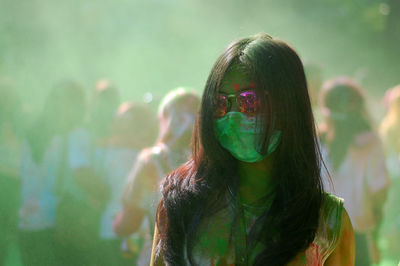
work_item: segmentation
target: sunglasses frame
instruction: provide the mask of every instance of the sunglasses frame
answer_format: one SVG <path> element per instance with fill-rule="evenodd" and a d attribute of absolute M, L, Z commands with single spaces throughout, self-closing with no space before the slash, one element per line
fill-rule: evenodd
<path fill-rule="evenodd" d="M 231 110 L 232 106 L 232 98 L 235 98 L 236 103 L 239 108 L 241 113 L 248 115 L 250 115 L 243 110 L 242 109 L 242 105 L 240 104 L 239 97 L 241 93 L 251 91 L 249 92 L 253 92 L 256 96 L 257 97 L 256 100 L 260 102 L 262 97 L 259 97 L 259 93 L 254 89 L 243 89 L 234 93 L 224 93 L 218 92 L 217 95 L 222 95 L 226 96 L 226 98 L 227 104 L 225 113 L 221 116 L 217 116 L 219 115 L 215 116 L 221 118 L 223 117 Z M 264 96 L 268 93 L 266 92 L 265 91 Z M 259 104 L 258 108 L 260 106 Z"/>

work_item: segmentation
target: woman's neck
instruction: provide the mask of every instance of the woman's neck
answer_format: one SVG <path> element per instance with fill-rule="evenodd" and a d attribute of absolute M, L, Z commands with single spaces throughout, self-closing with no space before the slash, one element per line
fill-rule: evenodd
<path fill-rule="evenodd" d="M 253 163 L 248 163 L 240 161 L 238 165 L 239 175 L 239 196 L 242 202 L 248 204 L 254 204 L 264 196 L 270 192 L 272 188 L 271 176 L 272 164 L 272 156 L 269 156 L 263 160 L 259 162 Z"/>

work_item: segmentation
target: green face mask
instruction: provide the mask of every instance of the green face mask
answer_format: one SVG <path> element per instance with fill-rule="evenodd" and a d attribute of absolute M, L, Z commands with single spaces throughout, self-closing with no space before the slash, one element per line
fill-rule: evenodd
<path fill-rule="evenodd" d="M 274 131 L 269 142 L 269 146 L 267 152 L 267 154 L 263 155 L 258 152 L 255 147 L 256 139 L 260 137 L 260 133 L 256 133 L 256 117 L 249 117 L 240 112 L 228 112 L 224 117 L 214 120 L 214 132 L 221 145 L 231 153 L 236 159 L 246 162 L 258 162 L 270 155 L 277 147 L 279 143 L 281 132 L 277 130 Z"/>

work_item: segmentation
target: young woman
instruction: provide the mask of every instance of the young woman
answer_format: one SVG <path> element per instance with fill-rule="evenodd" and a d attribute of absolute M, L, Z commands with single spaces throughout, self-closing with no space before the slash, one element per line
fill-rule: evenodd
<path fill-rule="evenodd" d="M 102 212 L 100 227 L 100 245 L 101 251 L 96 256 L 98 260 L 96 265 L 130 265 L 134 264 L 133 257 L 127 258 L 122 256 L 121 248 L 122 240 L 114 233 L 112 224 L 115 217 L 122 208 L 121 200 L 125 184 L 125 178 L 128 174 L 140 151 L 145 147 L 152 145 L 157 137 L 158 129 L 154 126 L 157 122 L 156 114 L 147 104 L 126 102 L 121 104 L 117 111 L 110 130 L 111 134 L 104 146 L 97 147 L 94 152 L 94 168 L 96 172 L 103 180 L 107 186 L 110 192 L 109 197 Z"/>
<path fill-rule="evenodd" d="M 22 144 L 21 157 L 21 166 L 19 174 L 21 182 L 21 203 L 19 211 L 19 245 L 21 253 L 21 258 L 24 265 L 60 265 L 56 255 L 58 246 L 54 238 L 56 227 L 56 210 L 58 201 L 57 188 L 57 181 L 63 168 L 63 163 L 65 151 L 65 137 L 71 129 L 76 126 L 83 115 L 85 105 L 83 88 L 74 82 L 66 81 L 56 85 L 50 92 L 46 99 L 41 113 L 29 129 Z"/>
<path fill-rule="evenodd" d="M 147 147 L 141 151 L 135 164 L 128 176 L 123 198 L 123 208 L 119 215 L 115 218 L 114 228 L 118 236 L 128 236 L 133 233 L 139 233 L 144 230 L 144 244 L 137 261 L 138 266 L 149 265 L 154 228 L 157 204 L 161 197 L 159 190 L 159 183 L 169 172 L 181 165 L 189 158 L 190 152 L 190 140 L 200 99 L 198 95 L 181 88 L 179 88 L 170 92 L 165 96 L 160 105 L 158 115 L 160 126 L 160 133 L 155 145 L 152 147 Z"/>
<path fill-rule="evenodd" d="M 385 164 L 385 159 L 382 146 L 378 136 L 374 131 L 366 109 L 364 96 L 361 87 L 349 78 L 339 77 L 325 83 L 321 93 L 321 105 L 324 116 L 324 123 L 321 127 L 321 140 L 326 154 L 325 161 L 332 177 L 334 192 L 345 200 L 344 205 L 348 212 L 354 227 L 356 244 L 356 265 L 370 265 L 370 258 L 375 263 L 379 263 L 379 252 L 377 248 L 377 234 L 382 218 L 382 208 L 386 198 L 387 190 L 390 184 Z"/>
<path fill-rule="evenodd" d="M 385 94 L 388 110 L 380 126 L 380 134 L 384 144 L 386 155 L 386 161 L 391 183 L 391 188 L 388 194 L 388 198 L 385 207 L 385 216 L 382 223 L 382 230 L 381 235 L 385 237 L 388 245 L 385 251 L 387 255 L 395 259 L 397 259 L 400 246 L 400 234 L 398 221 L 400 221 L 400 194 L 397 192 L 400 191 L 400 109 L 400 85 L 398 85 L 391 89 Z"/>
<path fill-rule="evenodd" d="M 354 243 L 352 227 L 341 199 L 324 193 L 320 175 L 320 157 L 306 81 L 302 64 L 296 52 L 284 42 L 262 34 L 234 41 L 220 56 L 215 63 L 208 78 L 202 100 L 199 116 L 194 130 L 192 159 L 165 178 L 162 187 L 163 197 L 159 205 L 151 265 L 324 265 L 352 265 L 354 258 Z"/>
<path fill-rule="evenodd" d="M 380 126 L 380 133 L 384 141 L 385 147 L 388 152 L 388 157 L 395 157 L 398 161 L 398 157 L 400 153 L 400 139 L 398 138 L 400 131 L 400 85 L 397 86 L 389 90 L 387 98 L 388 111 L 382 122 Z"/>

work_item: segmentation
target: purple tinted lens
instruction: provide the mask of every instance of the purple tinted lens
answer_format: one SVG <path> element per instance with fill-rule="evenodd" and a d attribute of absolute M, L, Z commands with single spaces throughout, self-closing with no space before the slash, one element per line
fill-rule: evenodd
<path fill-rule="evenodd" d="M 240 93 L 238 99 L 238 103 L 242 113 L 250 114 L 254 114 L 258 110 L 260 102 L 259 103 L 257 95 L 255 91 L 244 91 Z"/>
<path fill-rule="evenodd" d="M 216 107 L 215 114 L 217 117 L 221 117 L 225 115 L 226 113 L 228 103 L 227 102 L 227 96 L 225 95 L 220 94 L 217 96 L 216 103 Z"/>

